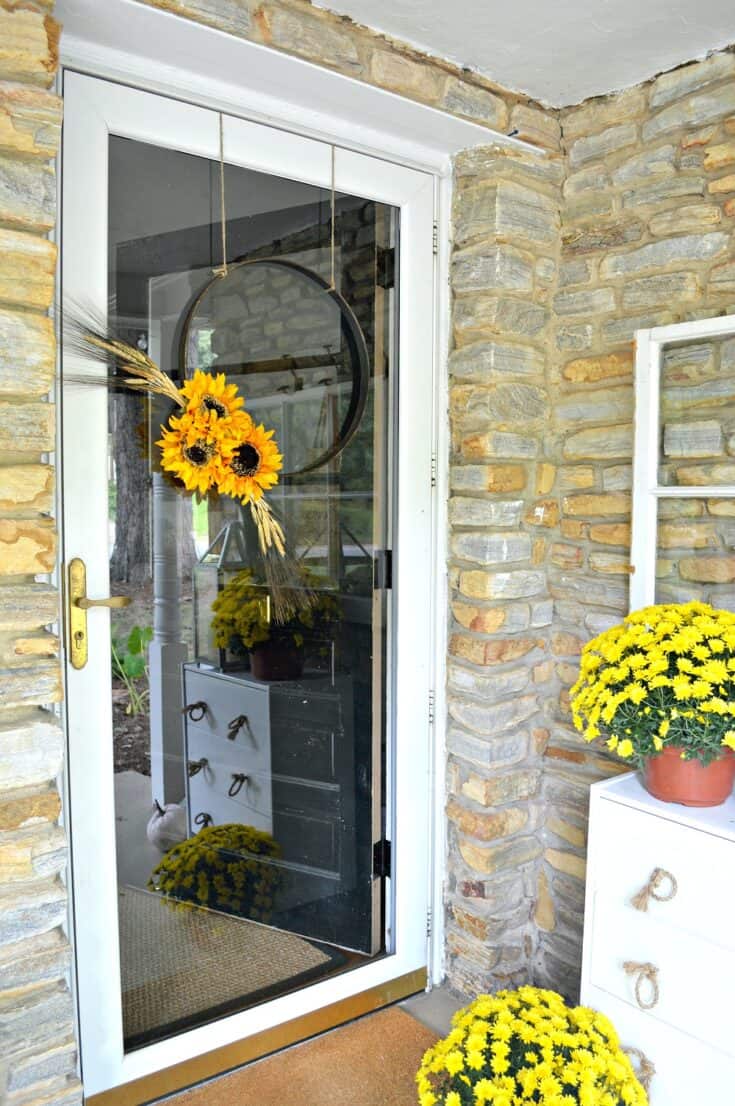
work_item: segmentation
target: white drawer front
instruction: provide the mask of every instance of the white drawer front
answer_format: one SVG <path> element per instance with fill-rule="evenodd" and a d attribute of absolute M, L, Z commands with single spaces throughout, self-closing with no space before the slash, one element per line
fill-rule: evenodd
<path fill-rule="evenodd" d="M 185 709 L 201 703 L 202 707 L 192 710 L 186 724 L 192 723 L 218 737 L 237 743 L 248 744 L 251 731 L 256 738 L 268 736 L 268 690 L 226 679 L 215 673 L 185 670 Z M 247 722 L 237 725 L 240 720 L 246 718 Z M 236 734 L 232 740 L 229 736 L 230 732 Z"/>
<path fill-rule="evenodd" d="M 665 903 L 649 898 L 647 911 L 640 916 L 735 949 L 735 881 L 732 876 L 735 859 L 735 846 L 726 840 L 610 801 L 601 801 L 597 807 L 595 823 L 595 860 L 590 875 L 592 889 L 603 890 L 613 906 L 635 915 L 639 914 L 631 904 L 631 899 L 647 884 L 656 867 L 674 875 L 677 885 L 675 896 Z M 668 894 L 672 884 L 666 879 L 660 889 L 660 894 Z"/>
<path fill-rule="evenodd" d="M 735 1100 L 735 1061 L 708 1047 L 704 1043 L 667 1026 L 593 986 L 584 986 L 582 996 L 582 1003 L 606 1014 L 615 1026 L 623 1046 L 638 1048 L 655 1067 L 656 1072 L 651 1083 L 649 1101 L 650 1106 L 730 1106 Z M 728 1017 L 726 1009 L 723 1013 L 726 1021 Z"/>
<path fill-rule="evenodd" d="M 637 1009 L 636 976 L 626 973 L 623 963 L 653 964 L 658 970 L 659 1000 L 646 1016 L 691 1034 L 726 1053 L 735 1055 L 735 1035 L 732 1028 L 732 997 L 735 993 L 735 957 L 728 950 L 697 937 L 672 930 L 637 912 L 619 909 L 608 893 L 599 890 L 593 894 L 590 983 Z M 646 1004 L 652 995 L 651 985 L 645 980 L 641 985 L 641 999 Z"/>
<path fill-rule="evenodd" d="M 202 827 L 194 821 L 200 813 L 209 814 L 215 824 L 238 823 L 252 826 L 260 830 L 273 832 L 271 782 L 269 773 L 258 772 L 232 755 L 225 761 L 210 756 L 206 767 L 188 780 L 190 829 L 194 834 Z M 247 781 L 241 785 L 234 796 L 229 795 L 230 788 L 238 787 L 234 777 L 239 773 L 247 775 Z"/>

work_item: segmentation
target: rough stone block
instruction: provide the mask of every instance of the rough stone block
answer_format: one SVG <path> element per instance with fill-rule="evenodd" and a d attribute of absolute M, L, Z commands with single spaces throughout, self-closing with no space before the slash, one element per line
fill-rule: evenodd
<path fill-rule="evenodd" d="M 414 98 L 434 103 L 441 97 L 443 81 L 441 71 L 432 65 L 421 62 L 394 50 L 375 50 L 371 52 L 370 74 L 373 82 L 392 91 Z M 354 59 L 358 58 L 355 52 Z"/>
<path fill-rule="evenodd" d="M 56 200 L 55 176 L 51 168 L 30 160 L 23 161 L 0 154 L 0 221 L 11 228 L 44 232 L 50 230 L 55 224 Z"/>
<path fill-rule="evenodd" d="M 508 124 L 508 109 L 503 99 L 488 89 L 451 75 L 446 81 L 440 104 L 443 109 L 457 115 L 477 120 L 492 129 L 505 132 Z"/>
<path fill-rule="evenodd" d="M 592 278 L 592 272 L 590 264 L 583 259 L 574 259 L 562 262 L 559 268 L 559 287 L 564 288 L 576 285 L 589 283 Z"/>
<path fill-rule="evenodd" d="M 540 183 L 550 189 L 560 185 L 564 176 L 564 166 L 562 158 L 549 156 L 541 158 L 532 153 L 507 146 L 491 145 L 470 148 L 457 154 L 454 165 L 456 179 L 461 182 L 469 181 L 486 182 L 498 178 L 517 182 L 531 188 Z"/>
<path fill-rule="evenodd" d="M 462 419 L 460 425 L 462 429 L 474 426 L 492 426 L 502 429 L 518 424 L 518 414 L 522 412 L 527 427 L 548 417 L 549 401 L 547 392 L 540 387 L 520 382 L 509 382 L 482 389 L 465 389 L 458 387 L 453 388 L 450 397 L 454 416 Z M 469 455 L 467 443 L 463 442 L 463 452 Z"/>
<path fill-rule="evenodd" d="M 563 509 L 569 516 L 590 518 L 620 515 L 629 515 L 631 505 L 630 496 L 623 493 L 580 493 L 582 494 L 565 496 L 563 500 Z"/>
<path fill-rule="evenodd" d="M 59 595 L 54 589 L 41 584 L 5 586 L 0 589 L 0 630 L 32 630 L 55 621 L 59 614 Z"/>
<path fill-rule="evenodd" d="M 66 865 L 66 839 L 64 830 L 60 827 L 46 825 L 4 834 L 0 838 L 0 883 L 4 885 L 51 877 L 59 874 Z"/>
<path fill-rule="evenodd" d="M 562 246 L 565 254 L 577 254 L 607 251 L 639 240 L 643 233 L 643 224 L 638 221 L 614 222 L 605 221 L 595 225 L 565 229 L 562 234 Z"/>
<path fill-rule="evenodd" d="M 648 143 L 660 136 L 685 127 L 692 128 L 729 116 L 735 112 L 735 81 L 713 90 L 696 94 L 670 104 L 643 124 L 643 141 Z"/>
<path fill-rule="evenodd" d="M 703 458 L 720 456 L 724 449 L 723 433 L 720 423 L 715 420 L 700 420 L 678 423 L 667 423 L 664 432 L 664 454 L 669 457 L 680 458 Z"/>
<path fill-rule="evenodd" d="M 509 639 L 495 640 L 487 640 L 456 633 L 451 636 L 449 644 L 449 652 L 451 656 L 485 667 L 508 663 L 526 655 L 542 644 L 535 639 L 514 637 Z"/>
<path fill-rule="evenodd" d="M 608 288 L 598 288 L 596 289 L 560 292 L 555 295 L 553 302 L 554 309 L 558 315 L 580 316 L 597 315 L 615 310 L 615 299 L 614 292 Z"/>
<path fill-rule="evenodd" d="M 466 864 L 475 871 L 484 874 L 515 869 L 536 859 L 543 852 L 542 847 L 534 836 L 516 838 L 506 843 L 490 847 L 475 846 L 468 842 L 460 842 L 459 846 L 460 852 Z"/>
<path fill-rule="evenodd" d="M 24 85 L 0 81 L 0 148 L 22 157 L 39 157 L 47 159 L 55 157 L 59 145 L 62 113 L 62 100 L 54 94 Z"/>
<path fill-rule="evenodd" d="M 543 572 L 535 570 L 514 570 L 507 572 L 488 573 L 477 570 L 469 570 L 460 573 L 459 584 L 459 591 L 467 597 L 490 600 L 497 599 L 515 599 L 532 597 L 541 593 L 545 585 L 545 577 Z"/>
<path fill-rule="evenodd" d="M 450 699 L 449 704 L 450 715 L 459 725 L 477 734 L 492 736 L 519 725 L 538 712 L 538 700 L 534 694 L 515 697 L 508 701 L 497 703 L 483 703 Z M 464 786 L 462 790 L 469 797 L 473 797 Z M 509 799 L 496 799 L 497 802 L 511 801 Z M 495 646 L 499 643 L 485 643 Z M 483 805 L 490 805 L 488 800 Z"/>
<path fill-rule="evenodd" d="M 677 68 L 658 77 L 650 86 L 649 101 L 652 109 L 662 108 L 673 101 L 686 97 L 706 85 L 735 75 L 735 57 L 730 53 L 719 53 L 701 61 L 696 61 Z"/>
<path fill-rule="evenodd" d="M 616 465 L 607 467 L 602 471 L 602 482 L 603 490 L 608 491 L 627 491 L 631 489 L 632 485 L 632 465 Z"/>
<path fill-rule="evenodd" d="M 0 791 L 22 788 L 36 787 L 56 778 L 62 764 L 63 735 L 56 718 L 46 711 L 35 710 L 26 712 L 19 720 L 0 721 Z"/>
<path fill-rule="evenodd" d="M 0 300 L 10 305 L 46 310 L 53 300 L 56 259 L 56 245 L 36 235 L 0 228 Z"/>
<path fill-rule="evenodd" d="M 721 209 L 715 204 L 699 203 L 681 205 L 671 210 L 661 212 L 653 216 L 649 222 L 649 228 L 652 234 L 659 236 L 671 235 L 688 231 L 707 230 L 721 222 Z"/>
<path fill-rule="evenodd" d="M 453 554 L 457 559 L 490 565 L 516 562 L 529 559 L 531 554 L 531 540 L 528 534 L 520 532 L 503 532 L 499 534 L 473 531 L 463 531 L 454 535 L 451 545 Z"/>
<path fill-rule="evenodd" d="M 606 422 L 604 423 L 619 424 L 630 419 L 632 415 L 633 401 L 632 390 L 628 387 L 619 386 L 602 389 L 587 389 L 565 396 L 563 400 L 557 402 L 555 410 L 555 421 L 561 426 L 573 429 L 582 424 Z"/>
<path fill-rule="evenodd" d="M 572 143 L 569 152 L 569 159 L 571 167 L 576 168 L 590 161 L 601 160 L 605 159 L 608 155 L 632 145 L 636 144 L 638 137 L 637 126 L 632 123 L 622 123 L 607 128 L 598 134 L 581 137 Z"/>
<path fill-rule="evenodd" d="M 58 880 L 43 880 L 13 887 L 0 887 L 0 946 L 29 938 L 56 928 L 66 922 L 66 890 Z M 10 1021 L 22 1017 L 23 1003 L 17 1003 L 4 1012 Z M 7 1023 L 3 1025 L 3 1012 L 0 1010 L 0 1049 L 6 1036 Z M 33 1031 L 37 1033 L 40 1027 L 37 1021 Z"/>
<path fill-rule="evenodd" d="M 270 7 L 267 17 L 269 45 L 323 64 L 326 58 L 330 67 L 353 73 L 361 71 L 361 64 L 353 36 L 348 32 L 335 27 L 328 18 L 317 17 L 302 9 L 296 12 Z"/>
<path fill-rule="evenodd" d="M 10 575 L 48 573 L 52 571 L 55 564 L 56 536 L 54 525 L 51 520 L 40 519 L 35 521 L 8 519 L 0 519 L 0 575 Z"/>
<path fill-rule="evenodd" d="M 530 292 L 533 287 L 533 259 L 508 245 L 498 245 L 491 247 L 476 247 L 455 254 L 452 260 L 452 286 L 457 293 L 473 291 L 477 292 L 499 290 Z"/>
<path fill-rule="evenodd" d="M 488 527 L 489 528 L 517 526 L 520 521 L 523 505 L 521 500 L 489 500 L 458 496 L 449 499 L 449 521 L 454 526 Z"/>
<path fill-rule="evenodd" d="M 533 339 L 544 329 L 548 320 L 548 310 L 540 305 L 519 299 L 485 296 L 464 297 L 455 302 L 454 325 L 456 342 L 460 345 L 490 337 L 495 334 L 508 338 Z"/>
<path fill-rule="evenodd" d="M 578 879 L 584 881 L 586 873 L 586 863 L 584 859 L 572 853 L 562 850 L 553 849 L 549 848 L 544 851 L 544 859 L 556 870 Z"/>
<path fill-rule="evenodd" d="M 528 823 L 528 812 L 519 808 L 513 808 L 497 813 L 479 812 L 467 809 L 454 799 L 447 806 L 447 817 L 463 834 L 485 842 L 511 836 L 523 828 Z"/>
<path fill-rule="evenodd" d="M 710 171 L 715 171 L 725 166 L 735 163 L 735 141 L 730 141 L 714 145 L 705 150 L 703 165 L 705 170 Z"/>
<path fill-rule="evenodd" d="M 721 194 L 735 192 L 735 174 L 729 174 L 729 175 L 710 181 L 708 185 L 708 191 L 712 194 Z"/>
<path fill-rule="evenodd" d="M 21 465 L 0 467 L 0 511 L 6 513 L 37 512 L 50 512 L 53 506 L 54 492 L 54 470 L 48 465 Z"/>
<path fill-rule="evenodd" d="M 714 292 L 729 293 L 735 291 L 735 261 L 729 261 L 714 267 L 710 272 L 708 282 L 709 288 Z"/>
<path fill-rule="evenodd" d="M 17 453 L 19 452 L 36 454 L 54 449 L 55 433 L 55 409 L 53 404 L 0 402 L 0 450 Z"/>
<path fill-rule="evenodd" d="M 451 661 L 448 667 L 448 685 L 453 692 L 491 699 L 517 694 L 527 689 L 530 677 L 528 669 L 524 666 L 514 669 L 499 671 L 487 674 Z M 490 614 L 495 608 L 483 608 Z"/>
<path fill-rule="evenodd" d="M 57 663 L 37 662 L 32 668 L 11 667 L 0 670 L 0 705 L 5 709 L 35 705 L 43 705 L 61 701 L 62 697 L 61 674 Z"/>
<path fill-rule="evenodd" d="M 559 226 L 559 208 L 556 202 L 543 193 L 511 181 L 499 181 L 495 184 L 482 187 L 476 187 L 460 194 L 455 206 L 455 240 L 459 246 L 477 237 L 493 237 L 514 243 L 527 243 L 533 246 L 548 246 L 554 244 Z"/>
<path fill-rule="evenodd" d="M 700 523 L 684 523 L 660 522 L 657 533 L 657 544 L 659 549 L 696 549 L 717 547 L 718 542 L 716 529 L 712 524 Z"/>
<path fill-rule="evenodd" d="M 63 979 L 69 967 L 71 956 L 69 945 L 60 928 L 33 937 L 0 946 L 0 993 L 51 980 Z"/>
<path fill-rule="evenodd" d="M 545 932 L 552 932 L 556 927 L 556 921 L 554 903 L 545 872 L 541 870 L 538 875 L 536 900 L 534 906 L 533 918 L 537 928 Z"/>
<path fill-rule="evenodd" d="M 515 459 L 534 459 L 538 453 L 538 443 L 535 439 L 508 432 L 498 431 L 491 431 L 481 436 L 470 436 L 463 444 L 471 454 L 494 458 Z M 463 466 L 457 469 L 457 479 L 461 479 L 461 472 L 477 469 L 479 466 Z M 470 484 L 460 483 L 452 484 L 455 488 L 469 491 Z M 468 479 L 474 480 L 477 474 L 469 474 Z"/>
<path fill-rule="evenodd" d="M 528 346 L 512 345 L 495 341 L 484 341 L 465 346 L 451 354 L 449 360 L 450 375 L 456 379 L 472 381 L 478 383 L 492 383 L 512 377 L 542 376 L 544 367 L 544 359 L 540 352 Z"/>
<path fill-rule="evenodd" d="M 703 583 L 722 584 L 735 582 L 735 557 L 726 555 L 720 556 L 699 556 L 683 558 L 679 561 L 679 575 L 683 580 Z"/>
<path fill-rule="evenodd" d="M 649 269 L 661 268 L 676 263 L 702 261 L 716 257 L 725 251 L 729 244 L 729 235 L 723 232 L 715 232 L 703 235 L 686 235 L 663 240 L 639 247 L 626 253 L 614 255 L 604 259 L 600 267 L 601 278 L 605 278 L 633 274 Z"/>
<path fill-rule="evenodd" d="M 561 351 L 578 351 L 590 348 L 592 344 L 593 328 L 590 324 L 577 324 L 573 325 L 565 324 L 557 327 L 556 336 L 556 348 Z"/>
<path fill-rule="evenodd" d="M 510 127 L 512 131 L 516 131 L 519 139 L 532 143 L 547 149 L 557 150 L 560 146 L 561 135 L 560 122 L 555 112 L 545 111 L 527 104 L 518 103 L 512 109 L 510 121 Z"/>
<path fill-rule="evenodd" d="M 17 1098 L 18 1093 L 34 1088 L 39 1084 L 46 1084 L 50 1081 L 74 1074 L 76 1062 L 76 1044 L 72 1033 L 65 1039 L 29 1056 L 19 1059 L 10 1065 L 7 1082 L 8 1091 Z"/>
<path fill-rule="evenodd" d="M 5 6 L 0 6 L 0 79 L 30 85 L 47 87 L 52 83 L 58 63 L 58 47 L 59 27 L 54 20 L 40 12 L 21 9 L 10 10 Z"/>
<path fill-rule="evenodd" d="M 665 390 L 663 407 L 667 415 L 672 412 L 686 411 L 695 408 L 710 407 L 715 408 L 735 402 L 735 379 L 728 374 L 719 379 L 707 380 L 700 384 L 678 387 L 669 386 Z"/>
<path fill-rule="evenodd" d="M 701 290 L 696 274 L 689 272 L 678 273 L 658 274 L 626 282 L 622 292 L 622 305 L 625 310 L 638 310 L 661 304 L 670 304 L 674 302 L 684 302 L 699 299 Z"/>
<path fill-rule="evenodd" d="M 55 342 L 52 321 L 47 317 L 19 311 L 0 310 L 0 348 L 2 355 L 0 362 L 0 395 L 38 396 L 47 393 L 53 380 L 55 365 Z"/>
<path fill-rule="evenodd" d="M 611 186 L 611 177 L 605 165 L 595 165 L 584 169 L 570 173 L 564 181 L 562 189 L 563 196 L 568 200 L 574 197 L 590 193 L 602 193 Z"/>
<path fill-rule="evenodd" d="M 589 356 L 572 360 L 565 365 L 562 374 L 566 380 L 576 383 L 593 383 L 620 378 L 632 378 L 633 362 L 633 352 L 622 352 L 601 355 Z"/>
<path fill-rule="evenodd" d="M 612 172 L 612 180 L 616 186 L 626 185 L 651 178 L 667 175 L 672 175 L 675 171 L 676 146 L 666 145 L 650 150 L 646 150 L 626 160 Z"/>
<path fill-rule="evenodd" d="M 609 96 L 596 98 L 574 107 L 562 109 L 561 116 L 564 138 L 569 140 L 601 131 L 615 124 L 626 123 L 644 114 L 646 109 L 645 90 L 639 86 L 620 92 L 615 92 Z"/>
<path fill-rule="evenodd" d="M 621 575 L 629 574 L 631 569 L 629 557 L 620 555 L 604 553 L 591 553 L 589 557 L 589 566 L 592 571 L 604 574 Z"/>
<path fill-rule="evenodd" d="M 491 737 L 477 735 L 458 729 L 455 725 L 450 725 L 447 736 L 447 746 L 451 756 L 458 759 L 451 763 L 459 772 L 459 761 L 480 765 L 494 772 L 500 768 L 513 766 L 523 761 L 528 753 L 528 736 L 523 730 Z M 460 786 L 458 782 L 454 788 L 454 793 L 458 793 Z"/>
<path fill-rule="evenodd" d="M 538 527 L 552 528 L 557 525 L 559 518 L 559 507 L 558 502 L 554 499 L 544 499 L 532 503 L 528 508 L 524 516 L 524 520 L 527 525 Z"/>

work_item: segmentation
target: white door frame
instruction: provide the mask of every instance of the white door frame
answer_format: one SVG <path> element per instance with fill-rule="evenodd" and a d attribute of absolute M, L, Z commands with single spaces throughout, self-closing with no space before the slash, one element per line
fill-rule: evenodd
<path fill-rule="evenodd" d="M 432 398 L 425 367 L 433 362 L 433 335 L 425 320 L 432 315 L 434 180 L 429 174 L 340 148 L 334 152 L 337 188 L 401 208 L 401 258 L 399 352 L 399 391 L 405 411 L 398 440 L 398 537 L 394 576 L 394 604 L 400 629 L 394 641 L 394 745 L 388 807 L 393 807 L 395 879 L 391 879 L 395 924 L 390 955 L 291 994 L 130 1053 L 124 1053 L 119 978 L 115 828 L 109 687 L 109 613 L 99 610 L 89 621 L 90 658 L 84 670 L 67 669 L 67 723 L 77 977 L 84 1079 L 88 1094 L 94 1095 L 170 1067 L 191 1056 L 205 1053 L 425 968 L 429 851 L 429 691 L 431 684 L 432 605 L 426 602 L 432 550 Z M 218 159 L 219 117 L 212 110 L 72 72 L 66 75 L 62 236 L 62 284 L 64 296 L 105 313 L 107 288 L 107 134 L 111 133 Z M 106 456 L 106 390 L 70 386 L 63 398 L 63 445 L 64 561 L 81 556 L 86 562 L 89 595 L 109 595 L 107 551 L 100 547 L 101 520 L 106 519 L 107 471 L 90 465 L 89 458 Z M 229 116 L 223 120 L 226 161 L 329 188 L 331 177 L 331 147 L 325 143 Z M 80 370 L 75 356 L 64 357 L 66 371 Z"/>
<path fill-rule="evenodd" d="M 428 684 L 433 690 L 433 720 L 426 703 L 427 791 L 430 796 L 428 833 L 429 857 L 427 868 L 429 913 L 427 944 L 429 986 L 443 977 L 444 945 L 443 899 L 445 868 L 445 728 L 447 510 L 449 453 L 447 358 L 450 332 L 449 271 L 453 156 L 462 149 L 493 144 L 523 149 L 543 159 L 545 153 L 528 144 L 321 67 L 129 0 L 68 0 L 57 0 L 56 14 L 65 28 L 61 43 L 61 66 L 138 86 L 250 120 L 266 122 L 285 130 L 337 143 L 344 152 L 362 152 L 432 174 L 434 184 L 435 238 L 433 347 L 423 368 L 433 404 L 430 465 L 435 475 L 427 509 L 431 517 L 432 567 L 431 609 L 427 611 L 431 651 Z M 161 1056 L 160 1064 L 175 1062 Z"/>

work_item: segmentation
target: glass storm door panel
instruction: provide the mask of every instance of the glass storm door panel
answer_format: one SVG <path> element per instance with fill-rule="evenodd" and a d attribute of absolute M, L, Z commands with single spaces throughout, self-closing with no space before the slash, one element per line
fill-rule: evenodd
<path fill-rule="evenodd" d="M 125 605 L 87 611 L 88 659 L 82 668 L 68 666 L 70 778 L 83 1045 L 101 1088 L 157 1064 L 184 1035 L 201 1041 L 226 1020 L 248 1032 L 248 1014 L 321 983 L 322 1003 L 355 971 L 400 955 L 394 878 L 386 861 L 399 807 L 395 750 L 397 639 L 391 553 L 397 554 L 398 273 L 402 271 L 402 206 L 363 186 L 371 159 L 347 154 L 335 159 L 338 192 L 331 193 L 331 148 L 233 119 L 223 120 L 224 162 L 219 157 L 220 119 L 215 113 L 73 74 L 67 76 L 68 137 L 64 192 L 64 286 L 68 302 L 97 310 L 117 336 L 147 354 L 181 387 L 203 380 L 197 400 L 218 418 L 226 415 L 218 373 L 237 386 L 252 420 L 231 494 L 192 494 L 161 465 L 160 436 L 173 412 L 169 401 L 105 384 L 107 367 L 63 351 L 65 560 L 83 560 L 89 597 L 122 596 Z M 265 494 L 287 537 L 291 610 L 281 612 L 278 588 L 266 570 L 253 517 L 238 495 L 264 458 L 271 430 L 283 460 Z M 82 136 L 91 132 L 99 196 L 82 200 Z M 205 439 L 177 448 L 185 477 L 209 464 Z M 98 118 L 81 125 L 91 102 Z M 100 820 L 91 836 L 90 808 Z"/>

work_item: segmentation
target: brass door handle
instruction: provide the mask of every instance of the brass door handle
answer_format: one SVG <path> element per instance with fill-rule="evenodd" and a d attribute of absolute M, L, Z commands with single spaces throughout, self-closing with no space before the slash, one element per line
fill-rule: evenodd
<path fill-rule="evenodd" d="M 104 607 L 117 609 L 129 606 L 131 599 L 125 596 L 118 596 L 95 599 L 89 599 L 86 594 L 86 567 L 82 559 L 76 557 L 69 563 L 67 592 L 69 639 L 69 654 L 72 667 L 81 670 L 88 662 L 87 610 L 97 607 Z"/>
<path fill-rule="evenodd" d="M 105 598 L 91 599 L 84 597 L 76 600 L 76 606 L 84 610 L 96 607 L 105 607 L 117 609 L 129 606 L 131 602 L 131 598 L 126 596 L 111 596 Z"/>

